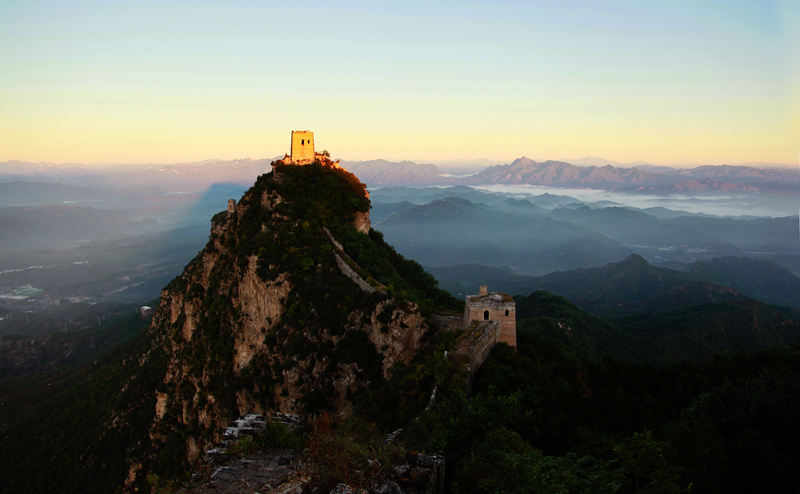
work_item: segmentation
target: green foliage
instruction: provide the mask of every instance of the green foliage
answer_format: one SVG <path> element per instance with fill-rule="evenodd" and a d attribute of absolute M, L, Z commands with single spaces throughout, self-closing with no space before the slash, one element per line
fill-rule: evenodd
<path fill-rule="evenodd" d="M 646 342 L 651 349 L 649 356 L 642 356 L 642 360 L 662 365 L 684 358 L 688 358 L 703 361 L 715 354 L 728 350 L 759 350 L 780 343 L 797 343 L 800 338 L 800 314 L 797 310 L 775 307 L 750 299 L 726 302 L 705 303 L 666 312 L 642 314 L 637 316 L 613 318 L 608 320 L 622 331 L 632 336 L 642 343 Z"/>
<path fill-rule="evenodd" d="M 253 452 L 257 450 L 259 446 L 253 436 L 248 435 L 244 435 L 233 445 L 229 449 L 229 453 L 236 455 L 245 455 Z"/>
<path fill-rule="evenodd" d="M 81 366 L 63 368 L 52 374 L 0 381 L 0 397 L 3 419 L 0 424 L 0 469 L 4 492 L 52 492 L 55 485 L 61 492 L 114 492 L 127 476 L 126 455 L 144 455 L 143 444 L 138 438 L 147 436 L 155 405 L 155 387 L 166 371 L 163 351 L 156 346 L 144 366 L 140 366 L 137 357 L 150 347 L 151 336 L 141 332 L 132 340 Z M 137 330 L 141 331 L 144 326 L 137 316 L 131 316 L 131 322 L 138 321 Z M 111 426 L 113 416 L 120 418 Z"/>
<path fill-rule="evenodd" d="M 457 475 L 457 488 L 459 493 L 493 494 L 508 493 L 616 493 L 623 483 L 623 471 L 612 462 L 603 461 L 588 456 L 580 458 L 573 454 L 562 457 L 545 456 L 536 451 L 517 434 L 502 428 L 488 433 L 485 439 L 463 464 Z"/>
<path fill-rule="evenodd" d="M 149 492 L 152 494 L 170 494 L 175 492 L 173 482 L 166 482 L 162 481 L 161 477 L 155 474 L 150 473 L 146 477 L 146 481 L 149 488 Z"/>
<path fill-rule="evenodd" d="M 378 354 L 373 343 L 371 342 L 367 333 L 360 331 L 349 331 L 343 338 L 332 353 L 331 358 L 333 362 L 348 363 L 356 363 L 365 374 L 368 379 L 375 382 L 382 380 L 382 356 Z"/>
<path fill-rule="evenodd" d="M 286 274 L 292 287 L 284 303 L 287 308 L 276 327 L 271 330 L 266 340 L 272 347 L 281 348 L 271 371 L 278 382 L 282 370 L 293 367 L 297 361 L 317 361 L 327 357 L 330 377 L 336 372 L 339 364 L 357 363 L 365 381 L 377 384 L 382 381 L 380 356 L 364 333 L 345 334 L 349 316 L 359 310 L 368 313 L 379 302 L 392 295 L 400 304 L 404 300 L 417 301 L 425 311 L 437 305 L 462 309 L 462 304 L 435 286 L 437 281 L 414 262 L 405 259 L 383 241 L 382 235 L 373 231 L 368 236 L 357 232 L 351 225 L 356 213 L 369 211 L 369 202 L 364 186 L 349 172 L 316 164 L 301 166 L 276 164 L 273 174 L 261 176 L 240 202 L 243 213 L 229 219 L 226 243 L 231 257 L 220 260 L 211 275 L 212 282 L 205 295 L 207 303 L 226 299 L 217 273 L 245 269 L 251 255 L 258 257 L 257 273 L 265 282 Z M 197 368 L 203 368 L 203 360 L 221 364 L 212 372 L 223 373 L 230 365 L 231 356 L 224 351 L 232 346 L 225 333 L 239 317 L 229 305 L 210 305 L 207 315 L 201 316 L 204 344 L 195 351 Z M 340 272 L 326 228 L 344 245 L 345 252 L 358 263 L 363 277 L 374 284 L 382 283 L 390 288 L 389 293 L 366 294 Z M 304 395 L 304 408 L 311 413 L 327 409 L 335 393 L 324 381 Z M 323 332 L 343 337 L 334 348 L 320 348 L 317 336 Z M 221 380 L 230 386 L 236 376 L 228 376 Z M 265 205 L 269 198 L 279 197 L 277 204 Z M 392 313 L 387 310 L 380 317 L 385 321 Z"/>
<path fill-rule="evenodd" d="M 798 348 L 781 347 L 750 356 L 737 355 L 735 359 L 717 363 L 739 374 L 739 378 L 726 380 L 720 385 L 701 395 L 683 410 L 681 419 L 667 427 L 667 436 L 676 449 L 682 467 L 693 480 L 698 491 L 717 489 L 721 492 L 751 492 L 756 489 L 768 492 L 787 492 L 795 489 L 800 481 L 800 454 L 796 446 L 800 437 L 800 429 L 797 425 L 797 418 L 800 414 L 800 379 L 798 375 Z M 748 370 L 758 360 L 769 362 L 759 369 Z"/>
<path fill-rule="evenodd" d="M 459 334 L 455 332 L 436 332 L 424 350 L 417 354 L 408 366 L 398 362 L 390 371 L 390 378 L 374 388 L 356 401 L 359 411 L 370 420 L 392 429 L 403 427 L 420 414 L 429 402 L 435 387 L 440 397 L 465 387 L 465 383 L 457 380 L 463 378 L 463 374 L 454 374 L 452 363 L 444 354 L 451 349 Z M 420 430 L 420 436 L 414 439 L 420 447 L 427 445 L 428 437 L 426 432 Z"/>
<path fill-rule="evenodd" d="M 345 251 L 361 268 L 390 289 L 390 295 L 396 298 L 414 301 L 420 304 L 425 312 L 435 308 L 458 311 L 463 311 L 464 303 L 438 287 L 438 281 L 423 269 L 421 265 L 398 254 L 394 248 L 385 242 L 382 233 L 373 229 L 366 235 L 359 233 L 351 225 L 341 225 L 335 231 L 335 236 L 342 245 Z"/>
<path fill-rule="evenodd" d="M 529 319 L 528 324 L 547 334 L 551 337 L 582 352 L 598 356 L 607 356 L 620 360 L 647 361 L 651 358 L 648 347 L 642 344 L 635 338 L 605 321 L 582 310 L 564 298 L 539 290 L 526 297 L 520 296 L 515 297 L 517 317 L 518 321 Z"/>
<path fill-rule="evenodd" d="M 616 360 L 631 361 L 663 366 L 685 359 L 704 361 L 716 353 L 732 349 L 743 350 L 759 350 L 778 343 L 796 343 L 800 341 L 800 313 L 793 309 L 773 307 L 750 299 L 698 304 L 684 309 L 625 317 L 615 317 L 604 320 L 585 312 L 564 298 L 540 290 L 526 297 L 515 296 L 518 320 L 532 319 L 528 323 L 549 336 L 579 351 L 598 357 L 609 357 Z"/>
<path fill-rule="evenodd" d="M 660 494 L 676 494 L 684 491 L 677 485 L 680 479 L 679 468 L 669 463 L 666 458 L 666 450 L 669 446 L 667 442 L 656 440 L 648 429 L 641 433 L 636 433 L 631 437 L 617 445 L 614 450 L 618 457 L 621 464 L 632 478 L 637 492 Z"/>
<path fill-rule="evenodd" d="M 11 377 L 23 374 L 51 372 L 55 369 L 90 362 L 110 349 L 129 341 L 142 329 L 142 321 L 137 317 L 131 315 L 139 306 L 123 305 L 111 307 L 108 316 L 104 314 L 102 326 L 97 326 L 97 316 L 92 307 L 79 304 L 71 304 L 65 308 L 63 316 L 72 322 L 85 317 L 95 322 L 86 329 L 63 331 L 64 321 L 60 324 L 62 331 L 45 334 L 32 339 L 22 335 L 10 335 L 0 336 L 0 342 L 15 341 L 23 344 L 5 347 L 3 358 L 0 358 L 0 377 Z M 113 315 L 120 312 L 124 315 Z"/>
<path fill-rule="evenodd" d="M 266 423 L 264 431 L 260 435 L 258 439 L 259 445 L 263 448 L 285 448 L 299 450 L 303 447 L 303 437 L 298 433 L 294 431 L 281 422 L 271 420 Z"/>
<path fill-rule="evenodd" d="M 232 419 L 238 414 L 237 393 L 246 393 L 267 407 L 287 368 L 304 376 L 321 361 L 329 366 L 302 399 L 306 411 L 322 416 L 308 442 L 315 481 L 324 490 L 340 482 L 365 487 L 378 472 L 402 456 L 403 445 L 384 443 L 386 431 L 405 425 L 406 439 L 423 449 L 444 451 L 461 492 L 614 492 L 618 491 L 675 492 L 693 485 L 699 492 L 789 491 L 798 484 L 799 399 L 800 347 L 779 347 L 753 354 L 725 353 L 704 364 L 681 362 L 659 369 L 633 361 L 656 361 L 659 354 L 645 339 L 589 315 L 560 298 L 541 292 L 517 300 L 519 321 L 517 350 L 499 343 L 476 377 L 469 395 L 452 370 L 460 364 L 445 357 L 458 334 L 443 333 L 426 336 L 425 349 L 408 365 L 396 364 L 388 381 L 382 378 L 382 359 L 365 331 L 346 331 L 390 296 L 396 301 L 377 317 L 387 323 L 393 309 L 414 300 L 426 311 L 438 308 L 460 311 L 463 304 L 444 293 L 418 263 L 402 258 L 374 229 L 366 236 L 349 225 L 356 213 L 368 211 L 369 203 L 363 186 L 349 173 L 316 165 L 302 167 L 277 165 L 274 174 L 262 176 L 240 202 L 242 214 L 215 217 L 216 225 L 228 229 L 217 239 L 226 249 L 209 249 L 219 255 L 204 287 L 189 274 L 174 279 L 169 289 L 186 294 L 197 306 L 194 337 L 173 355 L 168 336 L 182 342 L 183 316 L 163 334 L 143 334 L 125 349 L 87 365 L 29 379 L 1 382 L 0 475 L 8 491 L 43 492 L 58 484 L 66 491 L 113 492 L 127 475 L 126 457 L 143 459 L 152 489 L 160 489 L 187 472 L 187 439 L 211 436 L 195 419 L 183 424 L 184 410 L 174 406 L 177 398 L 187 403 L 189 418 L 213 405 L 214 416 Z M 257 355 L 246 369 L 233 368 L 234 332 L 242 317 L 234 303 L 238 295 L 230 277 L 248 268 L 255 255 L 258 276 L 267 281 L 286 275 L 292 288 L 284 302 L 286 311 L 265 337 L 270 355 Z M 325 417 L 336 393 L 331 381 L 343 366 L 355 363 L 357 380 L 366 384 L 351 396 L 357 415 L 334 428 Z M 388 293 L 366 294 L 340 272 L 325 227 L 330 229 L 368 282 L 387 286 Z M 301 447 L 301 436 L 272 421 L 257 441 L 245 437 L 233 450 L 242 453 L 261 447 Z M 153 451 L 148 440 L 157 390 L 173 399 L 158 427 L 165 441 Z M 179 358 L 191 379 L 177 385 L 163 383 L 168 358 Z M 679 318 L 659 320 L 646 317 L 638 321 L 645 335 L 668 333 Z M 434 388 L 438 393 L 435 408 L 423 412 Z M 264 206 L 273 192 L 284 200 L 270 207 Z M 201 269 L 199 256 L 188 266 L 191 272 Z M 148 489 L 143 478 L 135 488 Z"/>
<path fill-rule="evenodd" d="M 476 375 L 472 396 L 456 391 L 441 394 L 436 409 L 424 413 L 410 430 L 417 437 L 427 437 L 426 447 L 443 450 L 457 474 L 458 492 L 614 492 L 618 489 L 641 492 L 719 492 L 788 491 L 798 482 L 800 426 L 794 418 L 800 413 L 800 346 L 778 346 L 752 354 L 741 352 L 721 354 L 704 364 L 685 361 L 659 369 L 645 365 L 598 358 L 552 334 L 552 330 L 528 320 L 518 325 L 518 350 L 498 345 Z"/>
<path fill-rule="evenodd" d="M 422 421 L 429 429 L 431 449 L 455 452 L 465 450 L 472 446 L 476 438 L 483 437 L 486 433 L 501 427 L 508 427 L 512 429 L 522 429 L 526 427 L 526 420 L 531 413 L 523 408 L 521 392 L 505 396 L 492 387 L 483 392 L 469 398 L 463 390 L 455 390 L 452 395 L 434 411 L 423 415 Z M 526 430 L 528 436 L 536 435 L 537 430 Z"/>
<path fill-rule="evenodd" d="M 378 429 L 375 424 L 366 422 L 356 417 L 352 417 L 333 427 L 328 417 L 325 415 L 314 424 L 314 430 L 306 445 L 309 449 L 312 483 L 321 492 L 328 492 L 339 483 L 343 482 L 354 488 L 368 488 L 379 471 L 386 465 L 397 464 L 404 457 L 405 449 L 401 443 L 396 442 L 388 443 L 384 440 L 386 433 Z"/>

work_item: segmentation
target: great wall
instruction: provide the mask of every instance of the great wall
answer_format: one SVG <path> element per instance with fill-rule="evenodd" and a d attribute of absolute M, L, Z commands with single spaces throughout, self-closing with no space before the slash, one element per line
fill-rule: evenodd
<path fill-rule="evenodd" d="M 514 300 L 508 293 L 488 292 L 488 285 L 480 285 L 478 295 L 466 295 L 464 318 L 444 317 L 435 317 L 430 320 L 442 329 L 463 331 L 450 358 L 455 362 L 462 361 L 466 366 L 470 382 L 497 343 L 504 343 L 516 348 L 516 309 Z M 332 161 L 327 152 L 317 153 L 315 149 L 313 131 L 292 131 L 290 152 L 281 160 L 284 164 L 307 165 L 317 162 L 325 166 L 341 168 L 338 160 Z M 369 294 L 376 289 L 359 277 L 349 264 L 355 264 L 347 255 L 341 245 L 333 237 L 330 232 L 326 230 L 337 251 L 337 262 L 342 272 Z M 369 211 L 361 215 L 354 226 L 362 233 L 368 233 L 370 228 Z M 236 213 L 236 201 L 230 198 L 227 209 L 229 216 Z"/>

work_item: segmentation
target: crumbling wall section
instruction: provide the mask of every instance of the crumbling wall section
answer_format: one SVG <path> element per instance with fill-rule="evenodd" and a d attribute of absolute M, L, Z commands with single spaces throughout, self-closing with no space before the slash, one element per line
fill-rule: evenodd
<path fill-rule="evenodd" d="M 469 380 L 471 382 L 475 374 L 488 357 L 491 351 L 499 340 L 501 329 L 501 324 L 496 321 L 477 321 L 470 324 L 456 346 L 454 358 L 464 355 L 468 355 L 468 364 Z"/>
<path fill-rule="evenodd" d="M 342 258 L 338 253 L 334 253 L 336 261 L 342 273 L 349 278 L 361 288 L 364 292 L 368 293 L 372 293 L 376 291 L 376 290 L 360 277 Z"/>

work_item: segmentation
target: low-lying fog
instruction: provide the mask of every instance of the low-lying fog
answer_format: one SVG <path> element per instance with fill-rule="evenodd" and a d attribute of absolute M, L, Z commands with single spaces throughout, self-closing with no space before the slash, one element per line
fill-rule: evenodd
<path fill-rule="evenodd" d="M 607 202 L 606 206 L 618 205 L 644 209 L 654 207 L 663 207 L 668 209 L 719 216 L 730 216 L 734 217 L 747 216 L 782 217 L 798 214 L 798 203 L 797 196 L 784 196 L 772 194 L 745 195 L 721 194 L 717 193 L 706 195 L 660 195 L 590 189 L 571 189 L 526 185 L 491 185 L 489 186 L 474 186 L 475 189 L 518 196 L 523 199 L 544 194 L 567 195 L 585 203 Z"/>

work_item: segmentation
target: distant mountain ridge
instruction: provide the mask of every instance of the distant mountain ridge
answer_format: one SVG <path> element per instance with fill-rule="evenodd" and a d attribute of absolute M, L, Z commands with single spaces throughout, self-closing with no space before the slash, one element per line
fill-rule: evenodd
<path fill-rule="evenodd" d="M 584 186 L 607 187 L 666 183 L 672 179 L 656 174 L 642 171 L 635 168 L 619 168 L 607 165 L 600 168 L 593 166 L 579 166 L 557 161 L 536 162 L 523 156 L 508 165 L 500 165 L 488 168 L 472 177 L 468 180 L 470 184 L 495 184 L 569 186 Z"/>
<path fill-rule="evenodd" d="M 26 180 L 53 181 L 84 186 L 117 187 L 140 186 L 156 186 L 163 191 L 187 191 L 207 189 L 212 184 L 232 183 L 244 186 L 252 184 L 256 177 L 269 171 L 271 160 L 246 158 L 233 160 L 208 160 L 191 163 L 128 165 L 116 165 L 102 168 L 77 165 L 57 165 L 41 163 L 13 162 L 0 163 L 0 181 Z"/>
<path fill-rule="evenodd" d="M 395 162 L 382 159 L 363 161 L 341 161 L 342 165 L 370 186 L 403 185 L 534 185 L 565 187 L 629 189 L 647 193 L 693 193 L 713 191 L 734 192 L 767 192 L 796 193 L 798 189 L 791 184 L 800 184 L 800 170 L 794 168 L 739 165 L 704 165 L 691 168 L 675 168 L 638 162 L 625 164 L 593 157 L 563 161 L 551 160 L 539 162 L 523 156 L 509 164 L 490 166 L 473 175 L 462 177 L 452 176 L 433 164 L 408 161 Z M 187 185 L 227 182 L 249 184 L 260 174 L 266 172 L 271 160 L 245 158 L 232 160 L 206 160 L 201 162 L 151 165 L 117 165 L 101 168 L 77 164 L 62 165 L 16 161 L 0 162 L 0 180 L 12 180 L 16 177 L 59 177 L 67 179 L 81 177 L 81 185 L 92 184 L 92 178 L 102 174 L 114 177 L 118 183 L 159 183 L 163 185 L 181 183 Z"/>
<path fill-rule="evenodd" d="M 204 452 L 218 444 L 228 424 L 238 416 L 275 412 L 320 417 L 319 424 L 362 407 L 379 418 L 394 413 L 429 438 L 463 435 L 469 443 L 482 436 L 472 424 L 503 425 L 494 418 L 512 417 L 508 424 L 535 437 L 542 431 L 553 436 L 586 431 L 608 446 L 602 428 L 564 421 L 565 412 L 593 415 L 604 399 L 613 407 L 611 417 L 657 410 L 643 391 L 661 387 L 636 385 L 634 394 L 644 405 L 619 400 L 622 387 L 609 378 L 614 367 L 633 376 L 649 372 L 642 366 L 581 364 L 582 355 L 570 351 L 561 364 L 546 356 L 561 351 L 541 334 L 589 353 L 662 365 L 689 356 L 702 361 L 715 352 L 797 342 L 800 337 L 800 311 L 772 306 L 744 296 L 745 291 L 796 301 L 800 280 L 779 267 L 755 260 L 723 257 L 695 265 L 690 273 L 653 266 L 638 254 L 595 268 L 553 273 L 534 279 L 583 299 L 580 303 L 626 317 L 603 320 L 561 297 L 540 290 L 516 299 L 520 333 L 529 343 L 514 350 L 499 344 L 493 358 L 525 358 L 531 365 L 507 366 L 489 393 L 467 395 L 460 380 L 450 385 L 446 327 L 461 327 L 461 308 L 416 262 L 402 258 L 377 230 L 370 229 L 370 194 L 354 175 L 329 163 L 300 166 L 277 163 L 272 173 L 263 174 L 241 198 L 213 216 L 206 246 L 163 291 L 149 327 L 107 364 L 88 358 L 83 385 L 68 395 L 50 375 L 41 377 L 42 395 L 60 397 L 39 407 L 33 397 L 11 402 L 17 428 L 0 430 L 5 482 L 16 481 L 18 492 L 43 492 L 49 484 L 68 492 L 157 491 L 159 479 L 187 479 L 189 463 L 208 465 Z M 549 256 L 555 265 L 628 251 L 613 238 L 589 228 L 624 223 L 643 225 L 659 219 L 644 212 L 615 207 L 596 210 L 571 203 L 551 210 L 534 200 L 496 199 L 502 210 L 442 191 L 443 196 L 421 206 L 396 202 L 384 209 L 387 224 L 409 248 L 419 247 L 423 236 L 403 228 L 415 225 L 449 243 L 447 256 L 469 248 L 479 258 L 502 248 L 514 261 Z M 746 221 L 679 217 L 663 221 L 677 232 L 688 225 L 731 230 Z M 334 453 L 365 474 L 393 470 L 391 460 L 374 461 L 376 448 L 364 448 L 364 462 L 351 462 L 337 445 Z M 551 388 L 519 385 L 531 376 L 557 384 Z M 765 237 L 777 223 L 764 221 L 759 233 L 744 232 L 741 236 Z M 366 430 L 379 444 L 393 428 L 375 429 Z M 166 168 L 155 173 L 192 174 L 193 167 Z M 514 234 L 491 246 L 486 240 L 502 230 Z M 454 311 L 439 318 L 427 315 L 437 307 Z M 69 351 L 68 345 L 52 345 L 60 357 Z M 493 268 L 479 267 L 484 284 Z M 561 204 L 558 196 L 547 196 L 543 202 Z M 515 283 L 528 283 L 532 277 L 514 276 Z M 321 443 L 311 436 L 308 453 Z M 469 189 L 475 195 L 490 199 L 494 195 Z M 224 491 L 210 482 L 201 489 Z M 18 340 L 11 340 L 15 351 L 25 348 Z M 84 427 L 72 429 L 65 416 Z M 265 424 L 269 434 L 281 432 Z"/>
<path fill-rule="evenodd" d="M 756 192 L 765 189 L 762 187 L 757 187 L 740 183 L 722 182 L 709 179 L 703 180 L 689 180 L 660 186 L 656 185 L 643 186 L 634 190 L 637 192 L 660 193 L 664 194 L 677 193 L 692 193 L 712 191 L 731 192 Z"/>
<path fill-rule="evenodd" d="M 705 165 L 689 169 L 677 169 L 677 175 L 684 177 L 691 177 L 695 179 L 704 178 L 711 179 L 718 178 L 736 182 L 743 180 L 753 181 L 753 180 L 769 182 L 787 180 L 797 182 L 800 178 L 800 170 L 797 168 L 760 168 L 742 165 Z"/>
<path fill-rule="evenodd" d="M 696 261 L 691 271 L 687 272 L 653 266 L 640 256 L 633 254 L 622 261 L 595 268 L 585 268 L 555 272 L 539 277 L 530 277 L 516 274 L 505 268 L 495 268 L 476 264 L 426 268 L 439 280 L 442 287 L 455 294 L 481 280 L 492 284 L 492 288 L 514 294 L 526 295 L 538 290 L 544 290 L 566 298 L 583 309 L 602 316 L 673 310 L 708 302 L 721 302 L 753 298 L 771 304 L 800 308 L 800 279 L 784 268 L 770 262 L 732 256 L 716 258 L 709 262 Z"/>
<path fill-rule="evenodd" d="M 600 167 L 608 165 L 616 167 L 630 168 L 635 167 L 639 168 L 643 167 L 655 167 L 660 165 L 655 165 L 642 161 L 638 161 L 630 163 L 625 163 L 592 156 L 586 156 L 586 157 L 575 159 L 562 159 L 558 161 L 580 166 L 595 166 Z M 671 167 L 663 167 L 667 169 Z"/>
<path fill-rule="evenodd" d="M 533 203 L 511 203 L 509 209 L 530 209 L 530 214 L 523 216 L 457 197 L 446 197 L 394 213 L 375 226 L 400 253 L 428 266 L 443 266 L 452 264 L 454 258 L 465 262 L 481 262 L 489 264 L 518 266 L 522 272 L 544 273 L 560 269 L 572 269 L 579 266 L 601 266 L 632 252 L 612 238 L 583 227 L 536 213 L 537 209 Z"/>
<path fill-rule="evenodd" d="M 393 162 L 380 159 L 376 160 L 347 162 L 343 160 L 340 164 L 368 185 L 391 185 L 396 184 L 419 185 L 442 184 L 452 184 L 456 181 L 449 177 L 441 170 L 433 164 L 418 164 L 411 161 Z"/>
<path fill-rule="evenodd" d="M 786 190 L 778 185 L 788 182 L 800 184 L 800 170 L 783 168 L 767 169 L 742 166 L 705 166 L 689 169 L 673 169 L 655 168 L 653 172 L 637 168 L 624 168 L 607 164 L 601 167 L 592 165 L 581 166 L 559 161 L 537 162 L 523 156 L 510 164 L 490 167 L 467 179 L 467 183 L 475 185 L 501 184 L 508 185 L 543 185 L 548 186 L 633 189 L 638 192 L 672 193 L 676 192 L 687 193 L 712 190 L 746 192 Z M 684 179 L 676 182 L 676 178 Z"/>
<path fill-rule="evenodd" d="M 427 266 L 445 266 L 475 263 L 496 267 L 509 266 L 517 273 L 536 276 L 583 267 L 600 267 L 620 260 L 635 252 L 654 260 L 692 262 L 698 259 L 728 256 L 752 256 L 757 252 L 797 253 L 797 217 L 736 219 L 688 215 L 656 209 L 643 210 L 615 206 L 595 208 L 570 202 L 568 198 L 534 196 L 527 200 L 478 191 L 466 198 L 458 192 L 459 187 L 444 188 L 417 189 L 419 196 L 405 196 L 401 188 L 377 189 L 373 195 L 374 200 L 388 204 L 380 209 L 382 220 L 375 225 L 400 252 Z M 409 197 L 409 201 L 401 205 L 401 197 Z M 411 201 L 430 202 L 412 205 Z"/>

